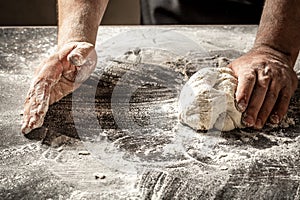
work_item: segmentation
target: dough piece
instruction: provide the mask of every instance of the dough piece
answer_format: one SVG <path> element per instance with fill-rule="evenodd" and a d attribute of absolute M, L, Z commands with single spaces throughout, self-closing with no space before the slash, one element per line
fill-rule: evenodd
<path fill-rule="evenodd" d="M 226 67 L 222 67 L 220 68 L 203 68 L 193 75 L 184 86 L 181 92 L 179 100 L 179 118 L 181 122 L 196 130 L 204 130 L 217 129 L 223 131 L 229 131 L 238 128 L 242 128 L 241 119 L 242 113 L 237 110 L 235 104 L 235 92 L 237 85 L 237 79 L 235 78 L 231 69 Z"/>

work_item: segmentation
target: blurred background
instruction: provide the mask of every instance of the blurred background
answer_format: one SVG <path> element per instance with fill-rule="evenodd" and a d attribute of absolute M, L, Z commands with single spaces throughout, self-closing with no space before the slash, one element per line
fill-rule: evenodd
<path fill-rule="evenodd" d="M 56 25 L 57 23 L 56 0 L 0 0 L 0 26 L 26 26 L 35 25 Z M 140 24 L 140 9 L 139 0 L 110 0 L 109 4 L 101 24 L 113 25 L 124 24 L 129 25 Z"/>

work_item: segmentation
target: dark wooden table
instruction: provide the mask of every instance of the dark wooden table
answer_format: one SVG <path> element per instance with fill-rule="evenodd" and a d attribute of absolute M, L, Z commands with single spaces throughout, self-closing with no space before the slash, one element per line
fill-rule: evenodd
<path fill-rule="evenodd" d="M 220 65 L 241 55 L 252 47 L 257 26 L 116 26 L 104 26 L 99 29 L 96 49 L 98 54 L 98 64 L 96 70 L 80 89 L 50 107 L 43 126 L 25 137 L 20 133 L 22 106 L 35 67 L 46 57 L 56 50 L 56 27 L 17 27 L 0 28 L 0 85 L 1 89 L 0 124 L 1 139 L 0 144 L 0 199 L 128 199 L 300 199 L 300 160 L 299 89 L 292 100 L 285 123 L 278 127 L 266 126 L 262 131 L 246 130 L 236 130 L 224 133 L 213 131 L 206 133 L 198 133 L 179 123 L 177 119 L 177 99 L 183 85 L 194 72 L 203 67 Z M 295 69 L 298 73 L 300 68 L 298 61 Z"/>

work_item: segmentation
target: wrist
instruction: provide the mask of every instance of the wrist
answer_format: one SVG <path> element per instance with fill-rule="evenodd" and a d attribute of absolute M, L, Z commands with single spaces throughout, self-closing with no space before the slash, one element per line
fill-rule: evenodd
<path fill-rule="evenodd" d="M 277 60 L 286 64 L 290 67 L 293 68 L 294 65 L 298 54 L 298 51 L 297 53 L 290 51 L 284 51 L 279 48 L 276 48 L 275 46 L 267 44 L 255 44 L 251 50 L 249 51 L 252 52 L 268 55 Z"/>
<path fill-rule="evenodd" d="M 58 50 L 59 50 L 64 46 L 71 43 L 77 43 L 84 42 L 89 43 L 95 46 L 95 41 L 91 41 L 91 40 L 87 38 L 89 37 L 72 37 L 70 38 L 58 38 Z"/>

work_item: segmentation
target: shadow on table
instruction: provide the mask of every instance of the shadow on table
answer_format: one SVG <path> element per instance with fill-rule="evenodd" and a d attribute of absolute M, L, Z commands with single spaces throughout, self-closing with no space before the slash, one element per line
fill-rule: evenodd
<path fill-rule="evenodd" d="M 54 146 L 59 146 L 63 144 L 71 144 L 80 139 L 75 128 L 72 113 L 72 95 L 70 94 L 58 102 L 50 106 L 46 116 L 42 127 L 34 130 L 29 133 L 25 137 L 32 140 L 37 140 L 42 141 L 42 143 L 47 145 Z"/>
<path fill-rule="evenodd" d="M 87 88 L 82 90 L 84 95 L 89 95 L 93 97 L 93 102 L 84 102 L 82 105 L 82 111 L 77 118 L 85 119 L 88 134 L 88 120 L 91 113 L 87 110 L 88 104 L 95 106 L 95 110 L 99 125 L 99 131 L 104 130 L 116 130 L 109 132 L 113 134 L 108 137 L 113 141 L 126 135 L 117 124 L 113 115 L 111 104 L 112 95 L 117 82 L 130 69 L 134 68 L 133 79 L 123 84 L 136 84 L 135 80 L 137 80 L 141 77 L 141 73 L 153 74 L 154 78 L 158 79 L 162 77 L 170 76 L 170 80 L 174 74 L 161 70 L 162 74 L 151 73 L 151 67 L 146 67 L 147 71 L 137 72 L 136 63 L 131 63 L 118 61 L 113 63 L 108 71 L 102 72 L 101 77 L 92 76 L 81 86 Z M 59 146 L 63 144 L 72 144 L 76 141 L 80 140 L 81 135 L 79 135 L 75 127 L 72 109 L 72 95 L 70 94 L 58 102 L 50 106 L 44 121 L 43 127 L 33 131 L 25 136 L 29 139 L 38 140 L 42 140 L 44 144 L 52 146 Z M 259 149 L 263 149 L 278 145 L 278 141 L 264 135 L 274 136 L 276 138 L 288 138 L 293 139 L 299 136 L 300 124 L 300 114 L 299 110 L 300 104 L 300 90 L 299 87 L 291 101 L 288 113 L 288 118 L 294 119 L 294 125 L 287 127 L 273 127 L 267 126 L 261 131 L 256 131 L 251 129 L 237 130 L 222 133 L 220 136 L 226 139 L 228 145 L 243 144 L 247 144 Z M 177 101 L 176 97 L 171 90 L 166 90 L 166 88 L 151 84 L 144 84 L 138 92 L 134 93 L 131 100 L 135 107 L 132 107 L 134 118 L 142 126 L 147 126 L 150 117 L 147 114 L 149 105 L 158 104 L 170 99 Z M 217 62 L 218 55 L 234 58 L 239 57 L 242 53 L 230 50 L 232 51 L 211 52 L 212 55 L 217 55 L 212 57 L 213 60 L 206 61 L 202 59 L 191 60 L 194 65 Z M 177 117 L 175 112 L 168 119 L 163 116 L 156 116 L 159 126 L 165 123 L 168 129 L 172 130 L 177 122 Z M 97 85 L 96 94 L 92 94 L 89 88 Z M 193 58 L 198 58 L 198 56 L 189 55 Z M 177 79 L 183 79 L 179 74 Z M 124 124 L 129 119 L 124 118 Z M 180 84 L 179 88 L 185 83 L 181 82 Z M 146 100 L 144 96 L 147 96 Z"/>

